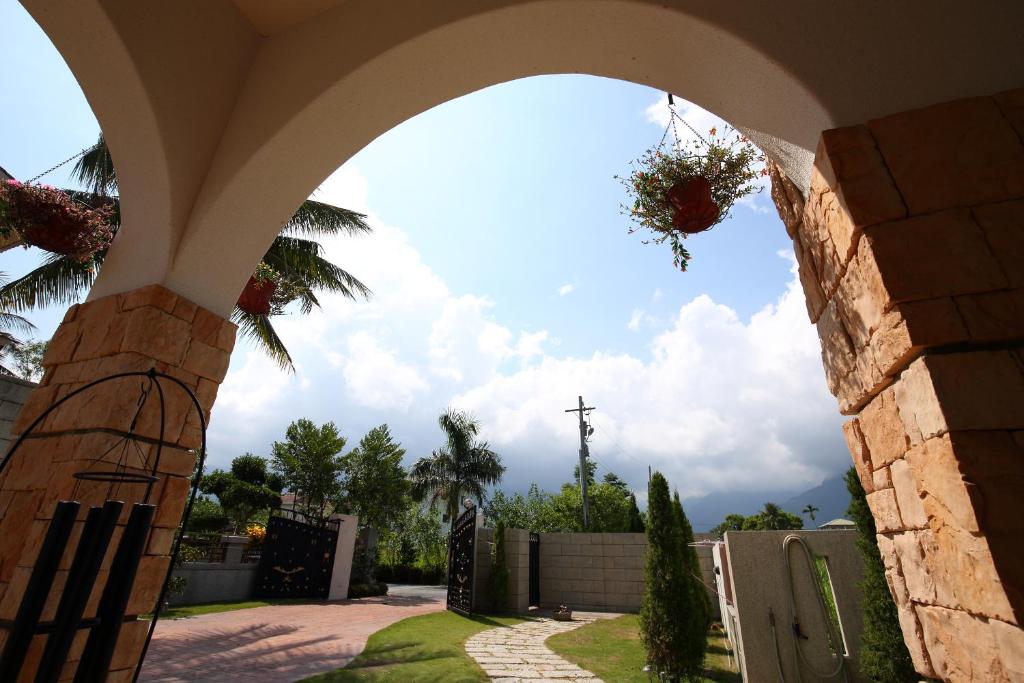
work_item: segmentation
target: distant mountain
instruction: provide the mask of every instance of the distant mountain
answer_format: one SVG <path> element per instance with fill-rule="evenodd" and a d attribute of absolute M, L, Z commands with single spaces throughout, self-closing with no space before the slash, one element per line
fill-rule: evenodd
<path fill-rule="evenodd" d="M 683 501 L 685 510 L 696 532 L 706 532 L 723 521 L 727 514 L 751 515 L 760 511 L 765 502 L 775 502 L 786 511 L 799 515 L 804 521 L 804 528 L 812 528 L 836 518 L 844 517 L 850 500 L 842 475 L 828 478 L 816 487 L 794 495 L 793 491 L 758 491 L 722 492 Z M 813 522 L 801 512 L 808 503 L 819 509 Z"/>
<path fill-rule="evenodd" d="M 813 528 L 837 518 L 847 518 L 846 511 L 850 503 L 850 496 L 847 490 L 843 476 L 839 475 L 825 480 L 818 486 L 792 497 L 779 505 L 785 510 L 801 516 L 804 520 L 805 528 Z M 815 519 L 813 523 L 802 511 L 809 503 L 819 509 L 815 514 Z"/>

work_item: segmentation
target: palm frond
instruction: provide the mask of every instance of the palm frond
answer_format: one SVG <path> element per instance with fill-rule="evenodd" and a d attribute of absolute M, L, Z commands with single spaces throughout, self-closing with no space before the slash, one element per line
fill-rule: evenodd
<path fill-rule="evenodd" d="M 61 255 L 49 255 L 43 264 L 21 277 L 0 288 L 0 308 L 10 311 L 21 311 L 45 307 L 56 304 L 69 305 L 78 302 L 83 294 L 89 290 L 96 277 L 96 268 L 102 261 L 104 254 L 97 253 L 94 257 L 92 269 L 87 268 L 70 257 Z"/>
<path fill-rule="evenodd" d="M 283 231 L 291 235 L 322 236 L 345 234 L 354 236 L 371 232 L 373 228 L 365 221 L 366 215 L 351 210 L 312 200 L 306 200 L 298 209 L 285 225 Z"/>
<path fill-rule="evenodd" d="M 311 289 L 320 289 L 339 293 L 355 301 L 358 297 L 369 298 L 373 292 L 355 276 L 320 256 L 322 248 L 316 241 L 280 235 L 273 241 L 263 260 L 286 279 L 303 285 Z"/>
<path fill-rule="evenodd" d="M 34 332 L 36 328 L 29 320 L 19 315 L 3 311 L 0 311 L 0 333 L 11 331 L 17 332 L 19 334 L 27 335 Z"/>
<path fill-rule="evenodd" d="M 277 363 L 280 368 L 289 372 L 296 371 L 290 354 L 271 323 L 269 316 L 252 314 L 244 311 L 236 306 L 232 314 L 231 318 L 239 327 L 244 337 L 254 341 L 259 346 Z"/>
<path fill-rule="evenodd" d="M 72 169 L 71 176 L 96 194 L 106 196 L 116 191 L 117 181 L 112 158 L 101 133 L 95 147 L 81 156 Z"/>

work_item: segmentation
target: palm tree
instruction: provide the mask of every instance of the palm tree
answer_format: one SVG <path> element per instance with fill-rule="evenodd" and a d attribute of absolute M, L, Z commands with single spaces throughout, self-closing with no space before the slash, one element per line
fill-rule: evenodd
<path fill-rule="evenodd" d="M 441 498 L 445 501 L 446 516 L 452 526 L 458 516 L 461 495 L 465 493 L 482 504 L 485 487 L 499 482 L 505 470 L 499 455 L 490 449 L 488 443 L 476 441 L 481 427 L 479 421 L 467 413 L 450 409 L 439 417 L 438 423 L 446 438 L 446 446 L 415 462 L 410 471 L 411 493 L 414 499 L 420 502 L 427 500 L 433 509 Z"/>
<path fill-rule="evenodd" d="M 812 504 L 808 504 L 802 511 L 804 515 L 805 514 L 809 516 L 812 522 L 815 520 L 815 514 L 820 509 Z"/>
<path fill-rule="evenodd" d="M 0 375 L 17 376 L 16 372 L 7 367 L 11 360 L 17 361 L 16 353 L 22 343 L 13 333 L 30 334 L 35 330 L 35 326 L 25 318 L 21 316 L 0 308 Z M 0 271 L 0 288 L 5 283 L 7 279 L 5 274 Z"/>
<path fill-rule="evenodd" d="M 231 318 L 240 328 L 243 336 L 256 341 L 283 369 L 294 370 L 290 355 L 271 324 L 270 316 L 281 314 L 290 303 L 297 302 L 301 313 L 306 314 L 320 305 L 314 290 L 337 292 L 350 299 L 368 298 L 372 292 L 353 275 L 323 258 L 321 245 L 312 238 L 343 234 L 356 235 L 372 232 L 363 214 L 308 199 L 288 221 L 263 258 L 263 263 L 281 275 L 269 315 L 256 315 L 235 307 Z M 90 262 L 83 264 L 71 257 L 55 254 L 49 255 L 38 268 L 0 288 L 0 309 L 20 311 L 56 304 L 72 304 L 92 286 L 106 255 L 104 250 L 93 255 Z M 85 191 L 67 191 L 72 198 L 92 206 L 111 205 L 113 209 L 112 222 L 120 226 L 120 206 L 116 195 L 117 181 L 112 158 L 101 135 L 96 145 L 81 156 L 72 170 L 73 177 L 85 187 Z M 14 245 L 4 245 L 1 250 Z"/>
<path fill-rule="evenodd" d="M 782 524 L 783 512 L 779 506 L 770 502 L 766 502 L 760 514 L 764 522 L 764 528 L 770 530 L 775 530 L 783 528 Z"/>

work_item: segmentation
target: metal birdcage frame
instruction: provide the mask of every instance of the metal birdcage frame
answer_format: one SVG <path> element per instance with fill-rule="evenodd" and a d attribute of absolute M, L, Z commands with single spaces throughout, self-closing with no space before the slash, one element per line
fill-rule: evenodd
<path fill-rule="evenodd" d="M 207 425 L 203 408 L 194 392 L 180 379 L 155 370 L 116 373 L 90 382 L 53 403 L 26 428 L 0 463 L 0 475 L 15 458 L 25 441 L 64 437 L 66 432 L 36 436 L 35 431 L 57 408 L 99 386 L 119 379 L 142 378 L 149 381 L 142 386 L 135 411 L 127 433 L 96 427 L 76 430 L 75 434 L 100 433 L 122 437 L 115 445 L 94 459 L 88 467 L 71 475 L 77 480 L 71 498 L 77 497 L 83 482 L 108 482 L 105 505 L 89 509 L 54 621 L 42 622 L 41 613 L 79 513 L 80 502 L 59 500 L 15 619 L 0 625 L 10 631 L 0 662 L 0 680 L 16 679 L 24 663 L 25 652 L 34 635 L 47 634 L 46 652 L 36 675 L 36 681 L 57 681 L 66 660 L 71 641 L 80 629 L 89 629 L 90 635 L 76 674 L 75 682 L 104 680 L 113 654 L 141 555 L 144 551 L 156 507 L 150 501 L 165 443 L 167 412 L 163 380 L 185 392 L 199 419 L 201 436 L 189 497 L 178 528 L 183 529 L 192 513 L 207 453 Z M 109 499 L 123 486 L 146 485 L 142 503 L 134 503 L 116 552 L 95 618 L 82 619 L 86 601 L 94 586 L 99 564 L 109 545 L 124 502 Z M 154 391 L 159 404 L 159 427 L 152 464 L 138 449 L 143 465 L 142 472 L 129 472 L 123 456 L 131 443 L 154 441 L 134 434 L 140 414 Z M 182 534 L 178 533 L 173 541 L 169 563 L 153 613 L 153 617 L 132 679 L 137 682 L 169 589 L 170 581 L 181 548 Z M 91 469 L 117 448 L 122 443 L 125 449 L 113 470 Z M 117 570 L 127 576 L 114 576 Z"/>

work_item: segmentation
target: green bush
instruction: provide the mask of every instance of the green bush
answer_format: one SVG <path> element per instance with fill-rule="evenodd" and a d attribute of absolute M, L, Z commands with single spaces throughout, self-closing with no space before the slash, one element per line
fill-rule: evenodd
<path fill-rule="evenodd" d="M 645 566 L 646 580 L 640 613 L 641 635 L 648 663 L 654 671 L 659 672 L 662 680 L 674 682 L 699 678 L 707 645 L 705 625 L 707 620 L 703 600 L 697 590 L 703 590 L 690 575 L 683 537 L 683 530 L 669 495 L 668 483 L 660 473 L 654 472 L 649 485 L 648 514 L 646 529 L 648 543 Z"/>
<path fill-rule="evenodd" d="M 388 585 L 383 582 L 372 582 L 368 583 L 359 583 L 350 585 L 348 599 L 356 599 L 384 595 L 388 594 Z"/>
<path fill-rule="evenodd" d="M 506 564 L 505 541 L 505 527 L 503 521 L 499 520 L 494 531 L 494 542 L 491 554 L 491 562 L 490 571 L 487 582 L 487 594 L 490 601 L 492 610 L 496 612 L 504 611 L 507 601 L 508 594 L 509 574 Z"/>
<path fill-rule="evenodd" d="M 870 680 L 882 683 L 900 683 L 917 681 L 921 678 L 915 671 L 898 619 L 897 610 L 885 576 L 885 569 L 877 544 L 875 521 L 866 501 L 866 495 L 855 469 L 850 467 L 845 476 L 846 484 L 852 499 L 847 514 L 857 526 L 858 533 L 857 546 L 863 556 L 864 568 L 863 580 L 860 585 L 862 595 L 861 604 L 863 627 L 860 641 L 859 666 L 861 673 Z"/>

